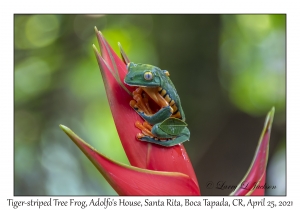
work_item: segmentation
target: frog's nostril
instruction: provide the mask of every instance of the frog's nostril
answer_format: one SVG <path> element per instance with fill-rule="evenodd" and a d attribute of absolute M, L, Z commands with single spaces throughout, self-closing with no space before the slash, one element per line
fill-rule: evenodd
<path fill-rule="evenodd" d="M 129 78 L 132 80 L 135 78 L 133 76 Z"/>

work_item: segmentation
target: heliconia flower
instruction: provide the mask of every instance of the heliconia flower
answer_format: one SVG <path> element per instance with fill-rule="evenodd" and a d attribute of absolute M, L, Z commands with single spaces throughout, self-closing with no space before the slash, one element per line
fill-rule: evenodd
<path fill-rule="evenodd" d="M 112 49 L 103 36 L 95 27 L 97 37 L 100 47 L 101 55 L 94 45 L 93 46 L 103 79 L 109 103 L 117 130 L 123 147 L 131 165 L 127 165 L 112 160 L 97 151 L 85 142 L 66 126 L 60 125 L 63 130 L 91 161 L 119 195 L 200 195 L 200 190 L 194 170 L 184 146 L 181 144 L 170 147 L 166 147 L 137 140 L 136 135 L 141 131 L 134 126 L 136 121 L 143 121 L 143 119 L 133 110 L 129 104 L 132 99 L 132 93 L 136 88 L 128 86 L 123 82 L 127 72 L 126 64 L 130 61 L 119 43 L 119 46 L 121 51 L 122 61 Z M 274 112 L 273 108 L 267 117 L 265 126 L 253 161 L 245 180 L 252 183 L 265 183 L 265 173 L 268 156 L 268 149 L 270 133 Z M 263 195 L 265 190 L 237 189 L 232 195 L 258 194 Z"/>

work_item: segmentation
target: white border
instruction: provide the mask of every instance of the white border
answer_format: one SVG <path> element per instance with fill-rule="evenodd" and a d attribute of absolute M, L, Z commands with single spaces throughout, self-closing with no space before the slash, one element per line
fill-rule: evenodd
<path fill-rule="evenodd" d="M 300 206 L 298 196 L 300 188 L 298 179 L 299 175 L 299 117 L 299 110 L 300 106 L 299 99 L 300 92 L 299 87 L 300 80 L 299 75 L 299 59 L 300 55 L 299 51 L 300 47 L 299 42 L 300 38 L 299 29 L 299 12 L 296 1 L 264 1 L 260 0 L 244 1 L 237 0 L 233 1 L 207 1 L 203 2 L 195 1 L 155 1 L 135 1 L 131 0 L 115 1 L 83 1 L 78 4 L 73 1 L 55 1 L 47 2 L 27 0 L 28 1 L 15 1 L 1 5 L 1 59 L 0 84 L 1 107 L 0 111 L 1 147 L 1 156 L 0 160 L 1 170 L 0 207 L 7 207 L 4 209 L 9 209 L 7 199 L 11 198 L 18 200 L 26 199 L 27 200 L 34 199 L 47 200 L 49 197 L 13 197 L 13 93 L 13 13 L 107 13 L 161 13 L 194 13 L 198 14 L 203 13 L 279 13 L 287 13 L 287 121 L 287 196 L 273 197 L 266 197 L 270 200 L 294 200 L 294 205 L 291 209 L 295 209 L 296 206 Z M 89 201 L 92 197 L 77 197 L 76 199 Z M 129 197 L 133 199 L 144 201 L 145 197 Z M 220 200 L 222 197 L 209 197 L 214 200 Z M 226 200 L 231 200 L 236 198 L 226 197 Z M 20 209 L 32 209 L 32 207 L 24 207 Z M 63 209 L 73 209 L 71 206 Z M 70 199 L 67 197 L 62 197 L 62 199 Z M 113 207 L 109 209 L 120 209 Z M 56 206 L 55 209 L 62 209 Z"/>

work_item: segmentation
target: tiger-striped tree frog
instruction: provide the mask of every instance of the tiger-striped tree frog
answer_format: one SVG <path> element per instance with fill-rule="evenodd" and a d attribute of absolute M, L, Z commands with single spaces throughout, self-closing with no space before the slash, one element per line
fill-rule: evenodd
<path fill-rule="evenodd" d="M 152 65 L 146 64 L 136 64 L 131 62 L 127 64 L 128 72 L 124 80 L 125 83 L 131 86 L 136 86 L 137 88 L 133 93 L 133 100 L 129 101 L 131 106 L 145 121 L 144 123 L 136 122 L 136 126 L 143 132 L 136 135 L 139 140 L 157 144 L 168 147 L 182 143 L 189 140 L 190 132 L 185 122 L 185 116 L 181 104 L 179 96 L 172 82 L 169 77 L 169 72 Z M 151 101 L 158 106 L 158 110 L 154 110 L 150 105 Z"/>

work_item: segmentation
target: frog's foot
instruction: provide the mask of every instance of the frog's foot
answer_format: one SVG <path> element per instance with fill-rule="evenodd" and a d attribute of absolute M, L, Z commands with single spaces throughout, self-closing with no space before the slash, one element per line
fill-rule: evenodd
<path fill-rule="evenodd" d="M 159 111 L 155 112 L 150 108 L 149 101 L 149 97 L 145 92 L 144 93 L 142 88 L 137 88 L 133 93 L 133 98 L 135 99 L 130 101 L 130 106 L 146 121 L 153 125 L 159 122 L 161 122 L 161 119 L 165 119 L 171 116 L 173 110 L 171 106 L 166 106 L 160 109 Z"/>
<path fill-rule="evenodd" d="M 143 138 L 141 137 L 149 136 L 153 138 L 154 138 L 154 136 L 151 131 L 152 130 L 152 126 L 147 122 L 146 121 L 142 123 L 138 121 L 136 121 L 135 126 L 140 129 L 142 133 L 138 133 L 137 136 L 138 139 Z"/>
<path fill-rule="evenodd" d="M 154 143 L 160 144 L 158 143 L 161 141 L 165 141 L 168 139 L 159 139 L 155 136 L 152 134 L 151 129 L 152 131 L 152 126 L 147 122 L 146 121 L 142 123 L 138 121 L 135 124 L 136 127 L 140 129 L 142 133 L 138 133 L 136 137 L 137 137 L 138 140 L 143 141 Z"/>
<path fill-rule="evenodd" d="M 150 107 L 148 102 L 149 100 L 148 96 L 145 94 L 143 94 L 143 90 L 141 88 L 137 88 L 133 93 L 133 100 L 130 101 L 130 106 L 138 112 L 141 113 L 145 113 L 147 115 L 151 115 L 153 114 L 153 110 Z"/>
<path fill-rule="evenodd" d="M 148 96 L 161 108 L 163 108 L 169 106 L 169 104 L 167 100 L 165 99 L 163 95 L 165 95 L 162 92 L 162 88 L 158 87 L 157 88 L 153 88 L 141 87 L 141 88 L 147 95 Z M 169 97 L 169 96 L 167 97 L 171 100 Z M 166 95 L 166 90 L 165 93 Z M 173 109 L 172 112 L 173 114 Z"/>
<path fill-rule="evenodd" d="M 184 127 L 182 131 L 176 135 L 168 133 L 167 133 L 159 127 L 160 125 L 161 124 L 156 124 L 152 127 L 151 132 L 154 137 L 147 135 L 139 135 L 138 138 L 139 140 L 156 144 L 167 147 L 169 147 L 180 144 L 184 142 L 189 140 L 190 136 L 190 132 L 188 128 L 186 127 Z"/>
<path fill-rule="evenodd" d="M 131 107 L 133 108 L 140 113 L 143 113 L 149 116 L 154 114 L 158 112 L 158 110 L 163 109 L 167 107 L 170 109 L 171 113 L 174 113 L 177 109 L 176 105 L 175 104 L 167 94 L 166 98 L 164 98 L 160 93 L 159 88 L 153 88 L 139 87 L 134 91 L 133 92 L 133 99 L 135 100 L 131 100 L 130 103 Z"/>

